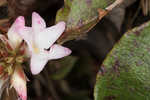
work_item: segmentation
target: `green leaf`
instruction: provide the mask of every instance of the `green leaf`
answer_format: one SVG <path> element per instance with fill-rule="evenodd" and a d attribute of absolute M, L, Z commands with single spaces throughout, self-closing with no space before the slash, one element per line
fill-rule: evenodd
<path fill-rule="evenodd" d="M 56 16 L 56 22 L 63 21 L 65 21 L 67 25 L 65 32 L 62 36 L 58 41 L 58 43 L 63 43 L 69 40 L 71 40 L 84 35 L 86 34 L 81 34 L 88 32 L 92 27 L 96 25 L 100 19 L 98 18 L 101 16 L 102 18 L 105 14 L 103 16 L 103 13 L 99 13 L 102 15 L 100 15 L 99 16 L 98 10 L 99 8 L 104 9 L 109 5 L 113 3 L 116 0 L 65 0 L 65 3 L 63 8 L 59 10 Z"/>
<path fill-rule="evenodd" d="M 150 32 L 150 22 L 148 22 L 139 27 L 136 28 L 126 33 L 121 39 L 114 47 L 103 63 L 101 67 L 101 71 L 97 74 L 97 79 L 95 87 L 94 94 L 95 100 L 150 100 Z"/>

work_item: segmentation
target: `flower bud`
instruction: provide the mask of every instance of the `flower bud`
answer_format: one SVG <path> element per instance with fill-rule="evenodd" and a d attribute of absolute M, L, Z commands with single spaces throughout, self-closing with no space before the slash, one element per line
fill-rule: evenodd
<path fill-rule="evenodd" d="M 26 78 L 24 72 L 25 71 L 23 71 L 21 66 L 16 66 L 16 67 L 13 74 L 11 78 L 11 83 L 12 87 L 14 87 L 16 91 L 22 100 L 27 100 L 27 93 L 26 82 Z"/>

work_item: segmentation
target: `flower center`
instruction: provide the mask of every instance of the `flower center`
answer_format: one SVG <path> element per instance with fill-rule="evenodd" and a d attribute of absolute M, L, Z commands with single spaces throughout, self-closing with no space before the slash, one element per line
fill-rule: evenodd
<path fill-rule="evenodd" d="M 37 45 L 33 44 L 32 43 L 33 52 L 37 54 L 40 52 L 39 48 L 35 46 Z"/>

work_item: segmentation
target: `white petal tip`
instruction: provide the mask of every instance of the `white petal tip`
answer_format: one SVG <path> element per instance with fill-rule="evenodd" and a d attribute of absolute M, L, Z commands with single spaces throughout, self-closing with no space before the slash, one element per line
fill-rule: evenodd
<path fill-rule="evenodd" d="M 19 16 L 16 20 L 14 25 L 14 29 L 12 30 L 16 30 L 14 31 L 18 32 L 18 30 L 23 29 L 25 25 L 25 21 L 23 16 Z"/>
<path fill-rule="evenodd" d="M 32 74 L 35 75 L 39 74 L 41 71 L 35 71 L 31 69 Z"/>
<path fill-rule="evenodd" d="M 31 72 L 34 76 L 35 75 L 39 74 L 42 70 L 39 70 L 39 68 L 35 69 L 34 67 L 31 67 Z"/>
<path fill-rule="evenodd" d="M 23 16 L 20 16 L 15 20 L 22 21 L 24 20 L 24 17 Z"/>
<path fill-rule="evenodd" d="M 65 48 L 65 52 L 66 56 L 70 55 L 72 52 L 69 48 Z"/>
<path fill-rule="evenodd" d="M 25 21 L 23 16 L 19 16 L 16 20 L 15 23 L 19 26 L 24 26 L 25 25 Z"/>
<path fill-rule="evenodd" d="M 65 28 L 66 24 L 64 21 L 60 21 L 62 22 L 57 23 L 57 26 L 60 28 Z"/>
<path fill-rule="evenodd" d="M 34 12 L 33 11 L 32 15 L 38 15 L 38 13 Z"/>
<path fill-rule="evenodd" d="M 43 29 L 46 28 L 46 24 L 44 20 L 38 13 L 34 12 L 32 14 L 32 26 L 34 29 L 34 30 L 38 32 Z"/>
<path fill-rule="evenodd" d="M 33 18 L 41 18 L 39 14 L 35 12 L 33 12 L 32 15 Z"/>
<path fill-rule="evenodd" d="M 48 60 L 43 60 L 36 58 L 31 58 L 30 67 L 32 74 L 35 75 L 39 74 L 43 69 L 46 64 Z"/>

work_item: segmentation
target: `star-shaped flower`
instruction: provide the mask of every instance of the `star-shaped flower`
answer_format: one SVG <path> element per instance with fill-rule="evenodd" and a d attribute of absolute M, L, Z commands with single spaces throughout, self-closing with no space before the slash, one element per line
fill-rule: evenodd
<path fill-rule="evenodd" d="M 33 74 L 37 74 L 40 73 L 48 61 L 49 60 L 61 58 L 65 56 L 68 56 L 71 52 L 71 50 L 67 48 L 57 44 L 54 44 L 55 42 L 61 35 L 64 32 L 65 28 L 65 22 L 60 22 L 57 24 L 51 27 L 46 28 L 46 24 L 44 20 L 40 17 L 40 15 L 35 12 L 33 12 L 32 15 L 32 27 L 28 27 L 20 28 L 19 32 L 21 37 L 24 39 L 28 46 L 31 58 L 30 65 L 31 71 Z"/>

